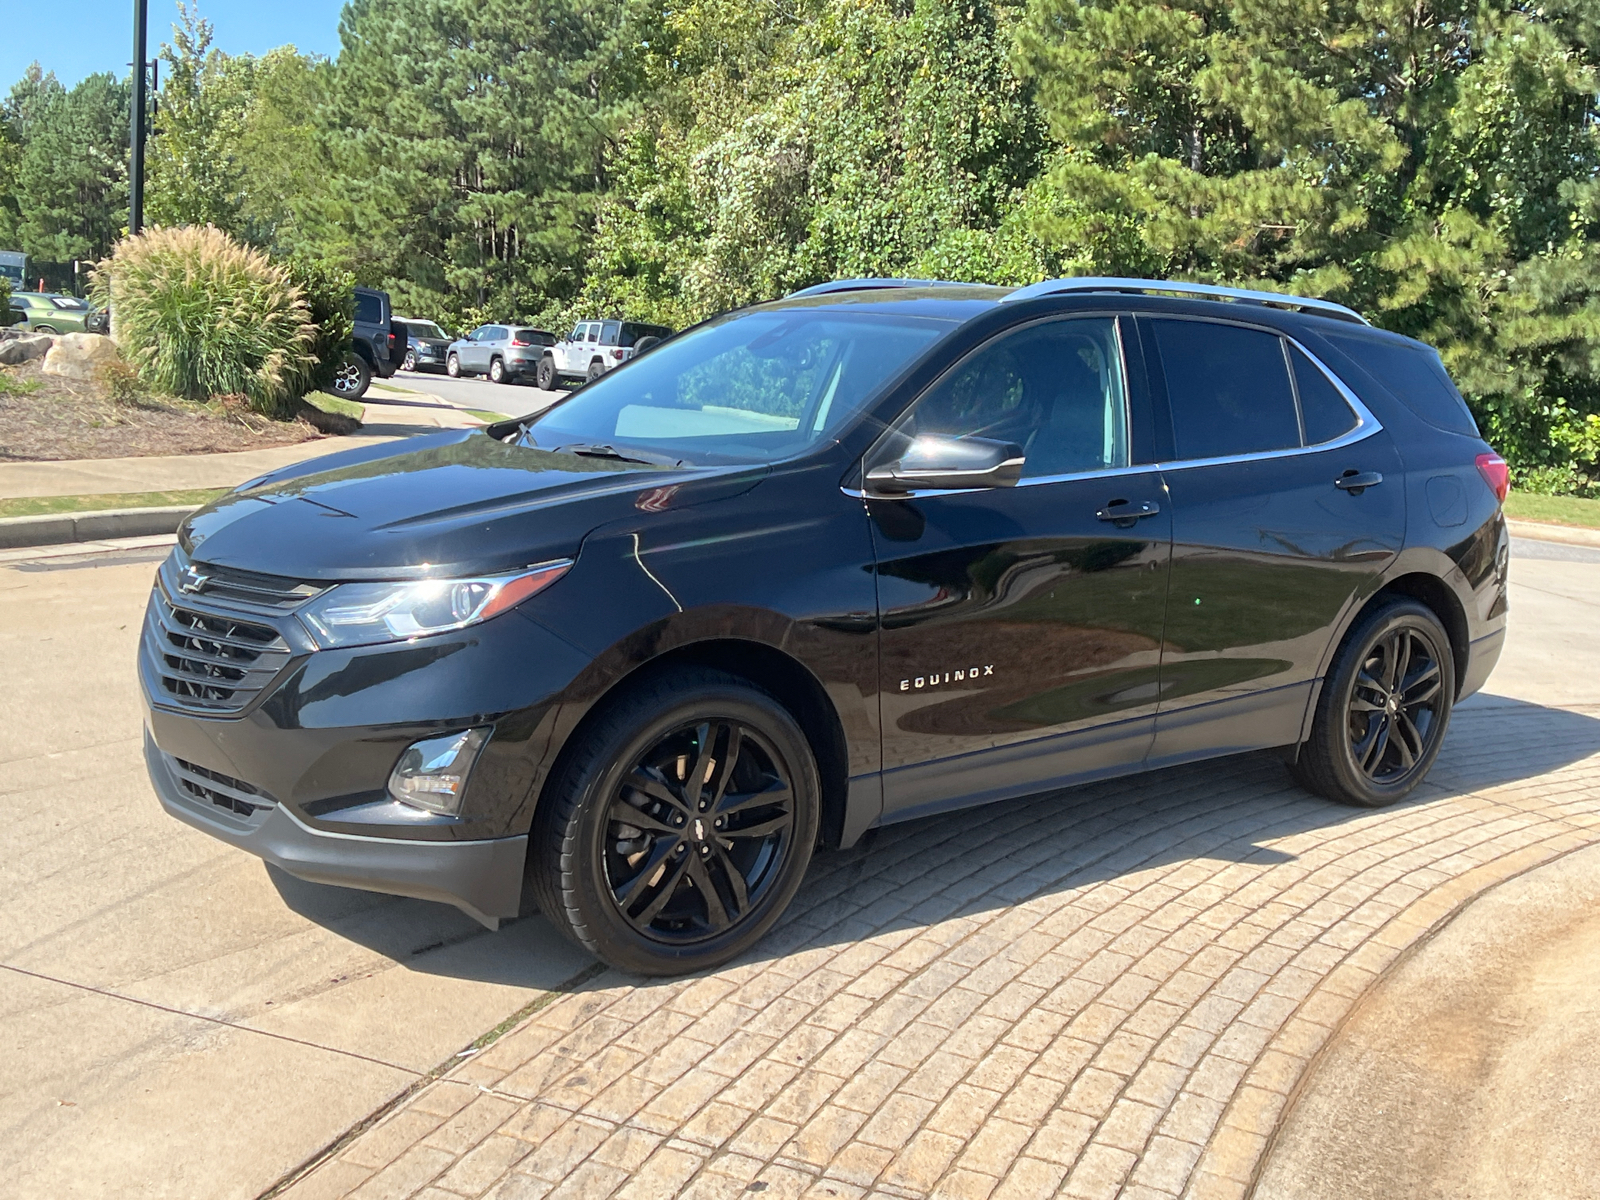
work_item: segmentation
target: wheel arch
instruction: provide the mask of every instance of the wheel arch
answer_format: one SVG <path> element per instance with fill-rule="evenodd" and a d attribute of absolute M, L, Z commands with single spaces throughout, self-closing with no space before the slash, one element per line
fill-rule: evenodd
<path fill-rule="evenodd" d="M 844 730 L 837 708 L 816 676 L 796 658 L 781 649 L 761 641 L 737 637 L 714 637 L 681 644 L 650 658 L 610 681 L 591 701 L 565 737 L 538 784 L 533 819 L 559 781 L 568 761 L 590 728 L 616 699 L 643 683 L 673 670 L 698 666 L 722 670 L 769 692 L 794 716 L 811 746 L 817 762 L 821 792 L 819 839 L 824 846 L 837 846 L 842 835 L 847 804 L 849 756 Z"/>
<path fill-rule="evenodd" d="M 1439 577 L 1423 571 L 1413 571 L 1390 580 L 1362 608 L 1356 619 L 1380 602 L 1391 597 L 1402 597 L 1415 600 L 1431 610 L 1444 627 L 1451 644 L 1457 695 L 1466 677 L 1470 656 L 1470 633 L 1465 609 L 1452 589 Z"/>

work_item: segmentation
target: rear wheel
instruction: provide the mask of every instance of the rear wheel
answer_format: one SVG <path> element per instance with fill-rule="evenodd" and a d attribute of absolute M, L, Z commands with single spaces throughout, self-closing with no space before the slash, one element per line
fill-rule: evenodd
<path fill-rule="evenodd" d="M 372 377 L 372 368 L 360 355 L 352 355 L 345 360 L 336 371 L 330 389 L 342 399 L 357 400 L 364 396 L 370 385 Z"/>
<path fill-rule="evenodd" d="M 1310 738 L 1301 748 L 1292 772 L 1303 786 L 1334 801 L 1365 807 L 1381 807 L 1402 799 L 1420 783 L 1438 756 L 1449 721 L 1456 687 L 1454 660 L 1448 636 L 1433 611 L 1413 600 L 1394 600 L 1364 616 L 1346 637 L 1319 698 Z"/>
<path fill-rule="evenodd" d="M 459 378 L 462 373 L 458 355 L 452 352 L 447 356 L 446 371 L 448 376 L 452 378 Z"/>
<path fill-rule="evenodd" d="M 490 379 L 495 383 L 501 384 L 506 382 L 506 374 L 503 362 L 500 358 L 496 357 L 491 360 L 489 372 Z"/>
<path fill-rule="evenodd" d="M 586 380 L 591 381 L 600 377 L 604 372 L 604 365 L 601 360 L 597 359 L 591 362 L 586 375 Z"/>
<path fill-rule="evenodd" d="M 411 372 L 415 372 L 417 368 L 417 357 L 414 349 L 408 349 L 403 362 L 403 369 Z"/>
<path fill-rule="evenodd" d="M 553 358 L 546 356 L 539 363 L 536 374 L 536 385 L 543 390 L 554 390 L 557 384 L 557 376 Z"/>
<path fill-rule="evenodd" d="M 529 856 L 539 908 L 585 949 L 619 969 L 653 975 L 690 972 L 722 964 L 752 946 L 769 930 L 793 897 L 809 862 L 818 830 L 820 786 L 812 750 L 791 714 L 768 693 L 721 671 L 693 669 L 641 684 L 613 704 L 585 734 L 539 809 Z"/>

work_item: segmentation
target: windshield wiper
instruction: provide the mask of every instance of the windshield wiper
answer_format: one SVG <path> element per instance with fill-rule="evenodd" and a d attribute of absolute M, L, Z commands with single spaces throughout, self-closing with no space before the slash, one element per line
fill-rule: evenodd
<path fill-rule="evenodd" d="M 625 462 L 674 467 L 682 466 L 682 460 L 668 456 L 651 454 L 647 452 L 635 450 L 626 454 L 609 445 L 597 444 L 574 443 L 554 448 L 553 453 L 568 453 L 581 456 L 601 458 Z"/>

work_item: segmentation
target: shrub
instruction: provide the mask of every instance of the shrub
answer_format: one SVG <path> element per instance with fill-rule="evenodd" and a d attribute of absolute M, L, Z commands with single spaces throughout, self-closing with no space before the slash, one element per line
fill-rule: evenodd
<path fill-rule="evenodd" d="M 255 250 L 242 246 L 212 226 L 154 229 L 122 240 L 94 272 L 96 298 L 112 305 L 118 343 L 146 386 L 171 395 L 202 401 L 218 395 L 242 394 L 257 413 L 280 418 L 292 416 L 312 368 L 317 331 L 304 296 L 285 269 Z"/>
<path fill-rule="evenodd" d="M 314 260 L 293 257 L 284 264 L 292 282 L 300 288 L 316 330 L 310 353 L 311 363 L 302 371 L 298 389 L 300 394 L 326 390 L 332 385 L 335 373 L 348 355 L 353 328 L 354 300 L 354 278 L 349 272 Z"/>
<path fill-rule="evenodd" d="M 99 369 L 99 382 L 109 398 L 116 404 L 135 405 L 143 398 L 144 389 L 138 372 L 125 358 L 119 356 L 106 361 Z"/>

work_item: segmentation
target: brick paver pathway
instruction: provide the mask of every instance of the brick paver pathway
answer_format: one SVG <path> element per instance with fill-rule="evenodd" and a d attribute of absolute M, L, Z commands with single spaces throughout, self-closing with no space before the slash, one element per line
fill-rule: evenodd
<path fill-rule="evenodd" d="M 563 1198 L 722 1197 L 1242 1197 L 1292 1088 L 1354 1002 L 1405 949 L 1488 885 L 1600 838 L 1600 708 L 1566 711 L 1496 700 L 1458 712 L 1445 753 L 1428 784 L 1403 806 L 1371 813 L 1320 803 L 1295 787 L 1275 759 L 1252 755 L 884 829 L 868 847 L 819 857 L 789 917 L 750 959 L 699 977 L 657 983 L 606 973 L 548 1007 L 410 1099 L 286 1191 L 289 1197 Z"/>

